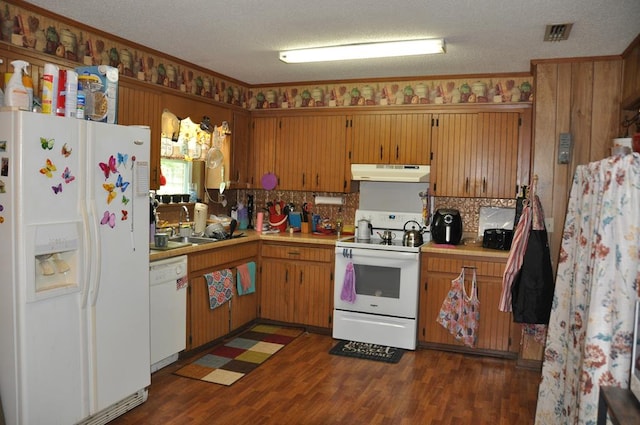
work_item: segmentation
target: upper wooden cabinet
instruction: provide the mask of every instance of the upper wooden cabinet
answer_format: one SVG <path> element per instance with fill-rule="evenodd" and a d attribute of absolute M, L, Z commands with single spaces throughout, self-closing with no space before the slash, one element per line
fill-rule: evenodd
<path fill-rule="evenodd" d="M 232 129 L 231 142 L 231 162 L 230 179 L 232 188 L 246 188 L 250 186 L 250 162 L 252 161 L 250 145 L 250 117 L 249 113 L 239 112 L 233 112 L 233 124 L 230 123 Z"/>
<path fill-rule="evenodd" d="M 149 184 L 151 189 L 158 189 L 160 186 L 160 150 L 161 128 L 161 117 L 162 113 L 161 96 L 159 93 L 144 85 L 128 79 L 120 81 L 118 93 L 118 123 L 124 125 L 146 125 L 150 127 L 150 141 L 151 139 L 149 173 L 150 171 Z"/>
<path fill-rule="evenodd" d="M 418 113 L 371 113 L 353 114 L 352 119 L 352 143 L 350 159 L 350 163 L 387 164 L 413 164 L 428 165 L 430 161 L 431 139 L 431 114 L 420 112 Z"/>
<path fill-rule="evenodd" d="M 251 188 L 261 188 L 261 178 L 265 173 L 275 173 L 276 126 L 278 121 L 276 117 L 253 117 L 250 129 L 251 134 L 250 141 L 250 158 L 249 156 L 250 165 L 248 171 L 248 181 Z"/>
<path fill-rule="evenodd" d="M 346 146 L 346 117 L 342 115 L 310 115 L 302 116 L 281 117 L 277 128 L 278 140 L 276 151 L 276 173 L 279 180 L 278 187 L 283 189 L 294 190 L 337 192 L 342 192 L 346 186 L 345 172 Z"/>
<path fill-rule="evenodd" d="M 251 180 L 252 187 L 260 187 L 260 179 L 266 172 L 274 172 L 278 178 L 278 189 L 336 192 L 342 192 L 347 186 L 347 180 L 345 176 L 347 120 L 345 115 L 313 114 L 309 113 L 274 117 L 259 116 L 253 118 L 251 144 L 253 151 L 251 157 L 256 164 L 254 174 Z"/>
<path fill-rule="evenodd" d="M 623 76 L 622 99 L 622 108 L 626 110 L 632 110 L 636 113 L 640 105 L 640 36 L 638 36 L 626 50 L 623 54 Z"/>
<path fill-rule="evenodd" d="M 431 189 L 436 196 L 497 198 L 514 198 L 519 180 L 519 168 L 523 157 L 530 158 L 529 153 L 520 152 L 530 144 L 523 143 L 522 124 L 522 114 L 518 112 L 479 112 L 475 113 L 450 113 L 434 114 L 434 120 L 432 150 Z M 525 174 L 528 176 L 528 166 Z"/>

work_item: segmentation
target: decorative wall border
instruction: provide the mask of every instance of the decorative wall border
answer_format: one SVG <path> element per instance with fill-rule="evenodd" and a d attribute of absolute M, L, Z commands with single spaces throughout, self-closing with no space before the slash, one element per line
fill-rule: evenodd
<path fill-rule="evenodd" d="M 207 74 L 193 67 L 186 66 L 150 49 L 146 50 L 138 45 L 128 44 L 109 38 L 98 32 L 92 32 L 85 27 L 70 25 L 66 18 L 60 20 L 37 13 L 32 10 L 0 0 L 0 41 L 34 50 L 41 54 L 55 56 L 83 65 L 97 65 L 104 64 L 117 67 L 122 75 L 210 99 L 215 101 L 248 109 L 324 108 L 333 107 L 481 103 L 507 103 L 532 102 L 534 97 L 533 78 L 522 74 L 497 78 L 432 78 L 426 77 L 408 81 L 355 82 L 350 81 L 321 83 L 292 86 L 276 85 L 272 87 L 242 85 L 213 74 Z"/>

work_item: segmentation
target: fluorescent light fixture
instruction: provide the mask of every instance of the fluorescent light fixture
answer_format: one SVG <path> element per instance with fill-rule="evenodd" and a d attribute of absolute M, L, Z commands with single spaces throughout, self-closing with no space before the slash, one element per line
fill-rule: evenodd
<path fill-rule="evenodd" d="M 283 62 L 290 63 L 298 63 L 330 61 L 405 56 L 444 53 L 445 51 L 445 44 L 443 39 L 421 39 L 415 40 L 357 44 L 301 49 L 284 51 L 279 52 L 279 57 Z"/>

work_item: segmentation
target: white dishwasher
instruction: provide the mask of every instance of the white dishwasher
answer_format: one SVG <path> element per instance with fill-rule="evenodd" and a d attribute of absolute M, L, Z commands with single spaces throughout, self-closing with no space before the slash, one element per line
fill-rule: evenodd
<path fill-rule="evenodd" d="M 187 256 L 181 256 L 150 262 L 150 335 L 151 373 L 156 371 L 178 360 L 178 353 L 186 348 L 186 304 L 187 282 Z"/>

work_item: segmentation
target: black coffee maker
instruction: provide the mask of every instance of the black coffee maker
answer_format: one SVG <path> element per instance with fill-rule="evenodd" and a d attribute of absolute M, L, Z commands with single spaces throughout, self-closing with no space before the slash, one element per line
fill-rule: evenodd
<path fill-rule="evenodd" d="M 431 235 L 434 242 L 438 244 L 443 244 L 456 245 L 460 243 L 463 234 L 461 217 L 459 211 L 455 209 L 438 209 L 435 213 L 431 225 Z"/>

